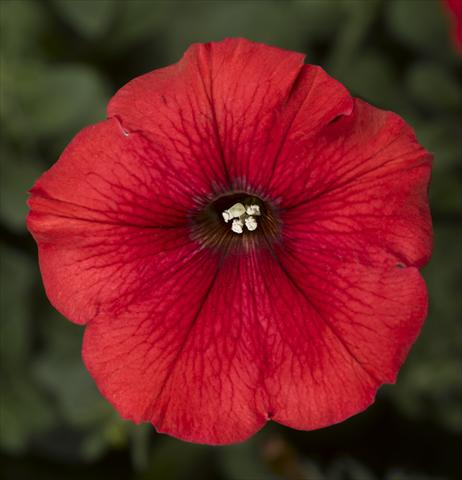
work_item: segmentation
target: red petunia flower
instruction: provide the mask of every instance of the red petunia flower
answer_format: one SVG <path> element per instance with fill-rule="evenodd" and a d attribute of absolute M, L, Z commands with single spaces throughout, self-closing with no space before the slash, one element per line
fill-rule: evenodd
<path fill-rule="evenodd" d="M 462 54 L 462 0 L 443 0 L 443 3 L 450 17 L 451 21 L 453 25 L 453 36 L 454 44 L 460 54 Z"/>
<path fill-rule="evenodd" d="M 82 356 L 103 395 L 128 419 L 151 422 L 158 430 L 188 441 L 218 444 L 240 441 L 257 432 L 269 419 L 299 429 L 317 429 L 343 420 L 370 405 L 380 384 L 392 383 L 427 314 L 427 292 L 419 270 L 428 261 L 431 249 L 431 225 L 427 197 L 431 160 L 402 118 L 351 97 L 345 88 L 317 66 L 303 64 L 303 55 L 243 40 L 192 45 L 179 63 L 129 81 L 110 101 L 107 120 L 82 130 L 66 149 L 57 163 L 37 181 L 31 191 L 28 225 L 38 244 L 41 270 L 47 294 L 55 307 L 73 322 L 86 325 Z"/>

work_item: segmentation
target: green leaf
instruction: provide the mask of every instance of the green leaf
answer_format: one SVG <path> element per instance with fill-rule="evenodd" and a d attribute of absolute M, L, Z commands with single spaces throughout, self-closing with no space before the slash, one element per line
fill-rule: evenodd
<path fill-rule="evenodd" d="M 432 176 L 430 191 L 430 203 L 434 211 L 448 215 L 462 215 L 462 198 L 460 194 L 462 190 L 462 175 L 456 173 L 452 174 L 449 174 L 445 172 L 435 171 Z"/>
<path fill-rule="evenodd" d="M 0 444 L 2 448 L 12 452 L 19 452 L 25 449 L 31 437 L 50 428 L 53 424 L 55 420 L 48 401 L 35 386 L 25 371 L 15 370 L 14 376 L 2 374 L 1 383 L 1 407 Z"/>
<path fill-rule="evenodd" d="M 457 62 L 458 58 L 451 43 L 450 23 L 443 10 L 443 3 L 438 1 L 404 0 L 385 1 L 386 25 L 390 33 L 399 41 L 411 48 L 440 60 L 452 62 Z"/>
<path fill-rule="evenodd" d="M 240 480 L 246 478 L 268 478 L 269 472 L 263 461 L 262 454 L 259 450 L 259 446 L 263 434 L 260 433 L 245 442 L 239 444 L 222 447 L 219 451 L 219 460 L 223 475 L 228 480 Z"/>
<path fill-rule="evenodd" d="M 2 55 L 10 59 L 34 55 L 36 59 L 42 52 L 40 46 L 40 38 L 43 33 L 49 26 L 49 20 L 44 10 L 43 4 L 34 0 L 19 0 L 12 1 L 0 1 L 0 43 L 2 46 Z"/>
<path fill-rule="evenodd" d="M 195 478 L 208 478 L 207 472 L 208 465 L 205 463 L 207 456 L 211 451 L 209 447 L 180 441 L 173 438 L 163 436 L 159 436 L 149 458 L 149 464 L 141 479 L 184 480 L 189 480 L 191 477 L 191 471 L 195 472 Z"/>
<path fill-rule="evenodd" d="M 106 452 L 108 448 L 108 444 L 106 440 L 99 430 L 97 430 L 85 436 L 82 442 L 81 451 L 82 456 L 85 461 L 88 462 L 96 461 L 99 458 Z"/>
<path fill-rule="evenodd" d="M 67 422 L 79 429 L 88 428 L 99 422 L 104 422 L 113 415 L 113 409 L 107 401 L 102 397 L 80 358 L 65 357 L 51 353 L 36 360 L 34 368 L 35 377 L 57 397 L 60 410 Z"/>
<path fill-rule="evenodd" d="M 297 1 L 293 2 L 293 20 L 302 24 L 304 28 L 303 33 L 308 39 L 317 40 L 331 40 L 333 35 L 336 33 L 344 20 L 346 11 L 348 10 L 348 6 L 343 3 L 321 0 L 311 0 L 309 1 Z"/>
<path fill-rule="evenodd" d="M 38 161 L 34 162 L 33 158 L 27 158 L 22 154 L 18 153 L 14 153 L 12 149 L 7 149 L 5 145 L 0 146 L 0 219 L 11 229 L 17 232 L 21 232 L 25 230 L 25 221 L 28 210 L 27 203 L 28 191 L 42 172 L 42 168 Z"/>
<path fill-rule="evenodd" d="M 45 307 L 40 313 L 40 327 L 42 340 L 46 347 L 46 352 L 66 361 L 80 361 L 83 330 L 81 326 L 73 323 L 69 321 L 55 310 L 48 302 Z"/>
<path fill-rule="evenodd" d="M 80 449 L 76 455 L 84 461 L 89 462 L 101 457 L 109 449 L 113 447 L 118 448 L 127 444 L 129 424 L 121 419 L 116 411 L 99 392 L 93 380 L 86 369 L 81 358 L 82 327 L 69 322 L 49 306 L 41 312 L 40 331 L 44 347 L 43 352 L 34 362 L 33 374 L 36 380 L 47 390 L 54 400 L 55 407 L 65 422 L 79 432 L 80 442 Z"/>
<path fill-rule="evenodd" d="M 338 77 L 350 69 L 360 48 L 372 26 L 375 19 L 379 12 L 380 0 L 370 0 L 366 2 L 356 1 L 340 2 L 337 7 L 344 10 L 344 19 L 338 33 L 334 38 L 331 54 L 327 62 L 328 70 L 336 77 Z"/>
<path fill-rule="evenodd" d="M 204 42 L 221 40 L 227 37 L 242 37 L 287 49 L 298 50 L 303 50 L 304 45 L 302 41 L 304 28 L 303 23 L 297 18 L 297 11 L 291 3 L 267 1 L 247 2 L 226 2 L 183 2 L 176 4 L 178 11 L 170 20 L 165 46 L 168 52 L 168 61 L 175 61 L 180 58 L 188 46 L 194 42 Z"/>
<path fill-rule="evenodd" d="M 425 62 L 413 64 L 408 73 L 406 80 L 410 94 L 423 106 L 435 110 L 440 110 L 448 112 L 462 109 L 462 87 L 454 76 L 446 69 L 436 63 Z"/>
<path fill-rule="evenodd" d="M 111 37 L 111 42 L 112 46 L 123 50 L 128 48 L 135 43 L 151 38 L 158 32 L 164 29 L 170 23 L 172 13 L 176 7 L 174 2 L 154 2 L 143 0 L 133 0 L 120 4 L 120 11 L 117 17 L 113 35 Z"/>
<path fill-rule="evenodd" d="M 400 114 L 406 116 L 412 114 L 412 108 L 407 100 L 402 94 L 402 89 L 400 80 L 393 63 L 390 58 L 386 57 L 383 52 L 372 50 L 367 50 L 356 57 L 349 67 L 339 72 L 338 79 L 344 83 L 354 96 L 357 96 L 381 108 L 394 110 Z"/>
<path fill-rule="evenodd" d="M 51 410 L 49 403 L 30 374 L 28 362 L 31 354 L 31 326 L 29 322 L 31 314 L 31 304 L 30 300 L 35 274 L 32 264 L 27 257 L 22 254 L 2 246 L 0 252 L 0 308 L 1 330 L 0 372 L 1 384 L 0 445 L 9 451 L 16 452 L 23 450 L 27 445 L 32 436 L 49 428 L 54 423 L 54 416 Z"/>
<path fill-rule="evenodd" d="M 56 399 L 61 413 L 69 424 L 79 429 L 87 429 L 99 422 L 105 422 L 112 417 L 114 410 L 106 400 L 100 394 L 93 380 L 85 368 L 81 356 L 81 346 L 83 331 L 82 327 L 71 323 L 50 308 L 42 313 L 41 323 L 43 340 L 46 347 L 43 352 L 35 361 L 33 370 L 35 377 Z"/>
<path fill-rule="evenodd" d="M 142 472 L 146 470 L 148 466 L 151 434 L 153 433 L 153 427 L 148 424 L 142 424 L 140 425 L 132 425 L 131 432 L 131 453 L 133 468 L 138 472 Z"/>
<path fill-rule="evenodd" d="M 30 326 L 29 321 L 31 309 L 30 299 L 33 282 L 35 278 L 33 265 L 27 256 L 1 245 L 0 252 L 0 309 L 1 335 L 0 364 L 9 368 L 14 369 L 26 363 L 30 350 Z"/>
<path fill-rule="evenodd" d="M 26 63 L 22 64 L 7 64 L 2 70 L 1 78 L 3 85 L 2 104 L 0 108 L 0 118 L 5 126 L 5 130 L 11 137 L 26 143 L 31 143 L 38 138 L 62 135 L 68 136 L 88 124 L 103 120 L 105 116 L 105 107 L 109 97 L 104 80 L 92 69 L 83 65 L 44 65 L 36 63 Z"/>
<path fill-rule="evenodd" d="M 81 0 L 53 0 L 54 6 L 65 20 L 79 33 L 83 36 L 91 39 L 103 36 L 107 31 L 114 17 L 114 11 L 118 2 L 115 0 L 99 0 L 95 1 Z"/>
<path fill-rule="evenodd" d="M 119 449 L 127 446 L 129 427 L 128 423 L 123 421 L 114 411 L 114 416 L 107 421 L 102 423 L 101 422 L 95 423 L 90 431 L 86 431 L 83 437 L 80 451 L 82 458 L 85 462 L 93 462 L 101 457 L 111 448 Z"/>
<path fill-rule="evenodd" d="M 451 119 L 446 117 L 444 118 L 439 117 L 437 121 L 416 122 L 414 125 L 416 133 L 420 143 L 428 150 L 434 154 L 433 171 L 436 175 L 443 173 L 447 179 L 454 174 L 461 162 L 462 142 L 462 126 L 458 118 Z"/>
<path fill-rule="evenodd" d="M 436 121 L 415 122 L 415 128 L 417 136 L 422 145 L 434 155 L 432 176 L 430 188 L 430 203 L 435 213 L 447 215 L 456 214 L 462 214 L 462 198 L 460 194 L 462 187 L 462 177 L 460 173 L 460 167 L 462 147 L 462 125 L 457 117 L 439 116 Z"/>

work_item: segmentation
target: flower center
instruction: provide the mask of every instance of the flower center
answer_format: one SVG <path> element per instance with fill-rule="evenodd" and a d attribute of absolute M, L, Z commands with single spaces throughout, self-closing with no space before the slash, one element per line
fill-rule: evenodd
<path fill-rule="evenodd" d="M 280 231 L 280 223 L 274 207 L 267 201 L 245 192 L 234 192 L 218 196 L 191 217 L 193 237 L 205 245 L 226 250 L 243 248 L 246 250 L 254 247 L 258 244 L 266 244 L 276 238 Z"/>
<path fill-rule="evenodd" d="M 229 209 L 222 212 L 223 218 L 226 224 L 231 220 L 231 230 L 235 233 L 242 234 L 244 230 L 244 226 L 249 231 L 255 231 L 258 225 L 257 221 L 255 217 L 261 215 L 259 204 L 249 204 L 245 206 L 241 203 L 236 203 Z"/>

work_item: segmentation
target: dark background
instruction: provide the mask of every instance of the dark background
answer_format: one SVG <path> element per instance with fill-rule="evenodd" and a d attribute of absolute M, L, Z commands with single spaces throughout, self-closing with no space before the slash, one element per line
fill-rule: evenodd
<path fill-rule="evenodd" d="M 176 480 L 187 479 L 425 480 L 461 478 L 462 386 L 462 260 L 462 171 L 462 100 L 461 61 L 452 42 L 449 17 L 439 0 L 225 1 L 180 2 L 139 0 L 0 0 L 1 84 L 1 345 L 1 472 L 4 479 L 88 479 L 111 478 Z M 35 245 L 25 228 L 27 190 L 38 176 L 53 163 L 76 132 L 86 125 L 104 118 L 107 101 L 128 79 L 176 61 L 191 42 L 217 40 L 229 36 L 239 36 L 306 53 L 308 63 L 320 64 L 358 96 L 382 108 L 397 111 L 414 127 L 422 144 L 435 154 L 431 198 L 435 235 L 434 256 L 424 271 L 430 293 L 430 314 L 422 332 L 400 374 L 397 385 L 382 387 L 375 404 L 363 413 L 339 425 L 313 432 L 300 432 L 272 424 L 247 442 L 229 447 L 212 447 L 189 444 L 155 433 L 150 425 L 137 426 L 122 420 L 98 392 L 79 357 L 83 329 L 64 320 L 47 302 L 38 271 Z"/>

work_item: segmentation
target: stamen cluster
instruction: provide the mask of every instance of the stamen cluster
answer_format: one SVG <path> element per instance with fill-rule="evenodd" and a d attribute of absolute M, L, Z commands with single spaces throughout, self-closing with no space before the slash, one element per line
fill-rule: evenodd
<path fill-rule="evenodd" d="M 253 204 L 245 206 L 241 203 L 235 203 L 230 209 L 223 211 L 222 215 L 226 224 L 232 219 L 231 230 L 235 233 L 242 234 L 244 230 L 244 226 L 250 231 L 255 231 L 258 225 L 255 215 L 260 217 L 261 213 L 259 205 Z"/>

